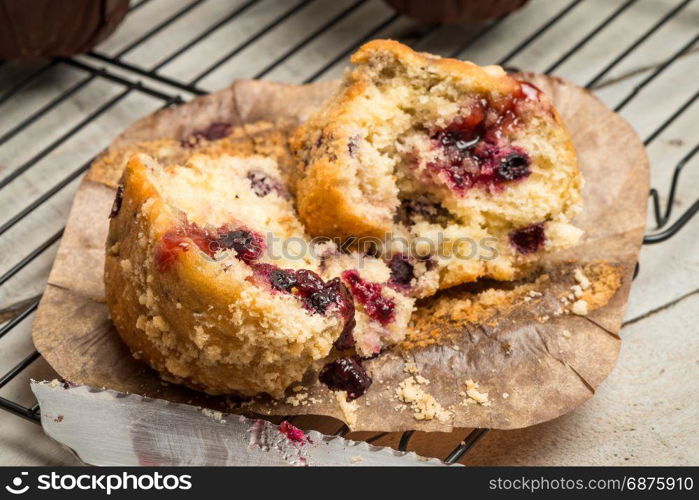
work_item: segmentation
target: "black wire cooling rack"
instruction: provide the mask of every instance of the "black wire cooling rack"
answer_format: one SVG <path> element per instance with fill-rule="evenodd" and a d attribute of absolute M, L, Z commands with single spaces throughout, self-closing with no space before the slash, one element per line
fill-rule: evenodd
<path fill-rule="evenodd" d="M 169 48 L 162 58 L 150 66 L 135 64 L 129 56 L 138 49 L 184 21 L 204 5 L 221 0 L 178 1 L 179 9 L 135 37 L 126 45 L 109 55 L 98 50 L 73 58 L 55 58 L 23 71 L 0 97 L 0 118 L 3 105 L 26 94 L 32 86 L 54 71 L 70 68 L 79 72 L 81 78 L 47 102 L 21 118 L 0 136 L 0 147 L 4 146 L 88 87 L 98 81 L 108 82 L 117 93 L 81 117 L 48 144 L 39 148 L 23 163 L 0 170 L 0 192 L 23 177 L 40 163 L 47 160 L 84 129 L 134 94 L 146 96 L 163 107 L 175 106 L 190 97 L 207 93 L 201 82 L 244 52 L 252 50 L 271 33 L 309 12 L 333 4 L 328 0 L 298 0 L 281 3 L 274 0 L 254 0 L 231 2 L 225 15 L 212 16 L 207 28 L 183 36 L 187 43 Z M 359 45 L 373 38 L 392 37 L 421 50 L 430 39 L 448 37 L 451 50 L 442 50 L 444 56 L 459 57 L 465 50 L 484 39 L 507 20 L 506 16 L 484 25 L 459 29 L 437 26 L 420 26 L 383 7 L 383 17 L 377 15 L 369 24 L 354 25 L 332 56 L 318 57 L 298 81 L 308 83 L 331 75 Z M 369 7 L 372 0 L 344 1 L 340 8 L 299 39 L 285 44 L 280 52 L 272 57 L 261 53 L 265 65 L 244 76 L 263 79 L 285 65 L 299 64 L 297 56 L 322 36 L 352 22 L 352 16 Z M 249 34 L 230 48 L 208 54 L 207 63 L 192 79 L 174 78 L 165 68 L 175 60 L 180 60 L 234 22 L 267 8 L 276 12 L 247 30 Z M 654 188 L 650 193 L 656 230 L 644 238 L 644 244 L 660 243 L 672 237 L 699 211 L 699 198 L 670 224 L 682 170 L 697 154 L 699 143 L 692 146 L 675 167 L 664 205 L 659 191 Z M 588 90 L 598 88 L 616 68 L 656 33 L 680 21 L 693 0 L 685 0 L 660 10 L 656 21 L 630 44 L 611 48 L 607 58 L 599 58 L 597 72 L 584 85 Z M 649 8 L 649 1 L 628 0 L 611 3 L 616 7 L 583 36 L 570 41 L 570 47 L 542 72 L 552 74 L 565 63 L 571 63 L 589 43 L 633 9 Z M 534 29 L 527 33 L 497 63 L 511 70 L 514 58 L 526 51 L 559 23 L 576 14 L 584 0 L 555 2 L 561 8 L 548 18 L 538 18 Z M 0 237 L 23 223 L 33 213 L 82 176 L 89 167 L 91 161 L 84 161 L 75 169 L 65 169 L 63 179 L 43 191 L 0 225 Z M 622 111 L 650 84 L 659 78 L 681 58 L 695 50 L 699 37 L 695 23 L 693 33 L 679 49 L 668 51 L 659 63 L 648 70 L 614 106 L 615 111 Z M 5 306 L 1 311 L 0 339 L 10 334 L 37 309 L 40 295 Z M 65 229 L 60 229 L 13 264 L 0 278 L 0 288 L 59 241 Z M 699 92 L 690 88 L 686 100 L 665 119 L 653 124 L 654 130 L 643 141 L 647 147 L 696 102 Z M 488 429 L 474 429 L 444 458 L 447 463 L 458 462 L 486 433 Z M 39 405 L 27 406 L 0 396 L 0 408 L 36 423 L 40 423 Z M 0 390 L 39 358 L 40 354 L 35 350 L 0 377 Z M 166 0 L 143 0 L 132 3 L 126 24 L 138 13 Z M 407 451 L 413 431 L 402 433 L 398 446 L 401 451 Z M 366 440 L 373 443 L 387 434 L 380 432 Z M 335 434 L 344 436 L 350 430 L 343 425 Z M 12 63 L 0 61 L 0 75 L 4 66 Z M 667 91 L 677 92 L 669 81 Z M 534 10 L 537 0 L 533 0 L 528 8 Z"/>

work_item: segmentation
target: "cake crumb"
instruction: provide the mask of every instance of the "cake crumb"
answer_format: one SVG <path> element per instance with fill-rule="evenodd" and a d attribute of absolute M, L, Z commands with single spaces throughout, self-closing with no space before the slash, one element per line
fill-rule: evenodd
<path fill-rule="evenodd" d="M 405 372 L 412 375 L 416 374 L 418 370 L 415 362 L 409 362 L 405 364 L 404 370 Z"/>
<path fill-rule="evenodd" d="M 363 461 L 363 457 L 359 456 L 354 456 L 350 458 L 350 462 L 351 464 L 355 464 L 359 463 Z"/>
<path fill-rule="evenodd" d="M 478 390 L 479 384 L 470 379 L 466 381 L 466 393 L 470 401 L 472 401 L 485 406 L 489 406 L 489 400 L 488 393 L 483 393 Z"/>
<path fill-rule="evenodd" d="M 422 376 L 418 374 L 419 375 L 415 375 L 415 380 L 420 384 L 427 385 L 431 382 L 429 380 Z"/>
<path fill-rule="evenodd" d="M 400 383 L 396 391 L 396 395 L 399 400 L 409 405 L 413 411 L 413 415 L 416 420 L 431 420 L 436 419 L 442 422 L 448 421 L 452 414 L 440 405 L 433 396 L 424 391 L 419 382 L 414 377 L 408 377 Z"/>
<path fill-rule="evenodd" d="M 300 405 L 307 405 L 308 403 L 307 399 L 309 395 L 306 393 L 298 393 L 285 399 L 285 403 L 296 407 Z"/>
<path fill-rule="evenodd" d="M 356 400 L 348 402 L 347 399 L 347 391 L 338 391 L 334 393 L 337 402 L 339 407 L 343 414 L 345 421 L 346 425 L 351 429 L 356 426 L 357 420 L 357 414 L 358 406 Z"/>
<path fill-rule="evenodd" d="M 510 395 L 508 395 L 510 394 L 506 392 L 502 394 L 502 398 L 504 399 L 508 399 Z"/>
<path fill-rule="evenodd" d="M 588 305 L 587 301 L 580 299 L 582 300 L 578 300 L 572 304 L 571 310 L 574 314 L 583 316 L 587 314 L 588 314 Z"/>
<path fill-rule="evenodd" d="M 213 410 L 207 408 L 203 408 L 201 413 L 221 423 L 225 423 L 226 421 L 223 417 L 223 413 L 219 411 Z"/>
<path fill-rule="evenodd" d="M 574 272 L 574 277 L 577 282 L 582 289 L 585 290 L 589 288 L 591 284 L 588 278 L 587 277 L 580 268 L 576 268 Z"/>

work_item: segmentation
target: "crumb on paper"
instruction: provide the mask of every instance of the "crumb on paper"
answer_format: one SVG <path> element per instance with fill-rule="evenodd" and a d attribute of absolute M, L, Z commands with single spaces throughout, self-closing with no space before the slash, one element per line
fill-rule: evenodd
<path fill-rule="evenodd" d="M 571 310 L 574 314 L 583 316 L 587 314 L 588 314 L 588 305 L 587 301 L 580 299 L 582 300 L 578 300 L 572 304 Z"/>
<path fill-rule="evenodd" d="M 587 277 L 580 268 L 576 268 L 574 272 L 574 277 L 577 282 L 582 289 L 585 290 L 589 288 L 591 284 L 588 278 Z"/>
<path fill-rule="evenodd" d="M 426 392 L 421 386 L 419 381 L 414 377 L 408 377 L 400 383 L 396 391 L 396 395 L 399 400 L 409 405 L 413 411 L 413 415 L 416 420 L 431 420 L 436 419 L 443 423 L 451 418 L 451 413 L 440 405 L 433 396 Z M 419 378 L 426 380 L 422 377 Z"/>
<path fill-rule="evenodd" d="M 419 371 L 415 362 L 409 362 L 405 364 L 404 370 L 405 372 L 412 375 L 416 374 Z"/>
<path fill-rule="evenodd" d="M 435 328 L 434 323 L 454 323 L 463 324 L 468 323 L 491 327 L 496 326 L 502 317 L 506 317 L 510 312 L 536 297 L 545 296 L 540 290 L 548 286 L 551 277 L 547 274 L 541 274 L 535 281 L 518 285 L 510 290 L 504 290 L 491 288 L 478 292 L 470 293 L 467 298 L 462 296 L 449 298 L 445 297 L 441 300 L 421 306 L 419 314 L 414 315 L 409 325 L 405 340 L 400 343 L 401 348 L 408 350 L 425 347 L 436 344 L 443 344 L 450 342 L 455 344 L 461 340 L 458 329 L 448 328 Z"/>
<path fill-rule="evenodd" d="M 300 405 L 308 405 L 308 393 L 297 393 L 293 395 L 286 398 L 285 403 L 296 407 Z"/>
<path fill-rule="evenodd" d="M 213 410 L 207 408 L 203 408 L 201 413 L 221 423 L 225 423 L 226 421 L 223 417 L 223 413 L 219 411 Z"/>
<path fill-rule="evenodd" d="M 488 393 L 481 392 L 478 390 L 479 384 L 470 379 L 466 381 L 466 394 L 468 397 L 468 401 L 472 401 L 481 405 L 485 406 L 489 406 L 490 404 Z"/>
<path fill-rule="evenodd" d="M 359 463 L 363 461 L 363 457 L 359 456 L 354 456 L 350 458 L 350 462 L 351 464 L 355 464 Z"/>
<path fill-rule="evenodd" d="M 424 377 L 418 374 L 417 373 L 414 377 L 418 384 L 427 385 L 429 385 L 430 381 Z"/>
<path fill-rule="evenodd" d="M 358 405 L 356 400 L 351 401 L 347 401 L 347 391 L 338 391 L 334 393 L 337 402 L 339 407 L 343 414 L 345 421 L 346 425 L 351 429 L 356 426 L 357 420 L 357 415 Z"/>

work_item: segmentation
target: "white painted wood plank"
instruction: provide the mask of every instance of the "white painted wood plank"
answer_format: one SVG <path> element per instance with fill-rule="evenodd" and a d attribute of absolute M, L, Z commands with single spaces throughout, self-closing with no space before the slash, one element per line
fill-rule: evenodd
<path fill-rule="evenodd" d="M 193 0 L 173 0 L 161 1 L 153 0 L 135 10 L 117 29 L 113 35 L 99 45 L 99 50 L 104 53 L 111 56 L 115 55 L 130 45 L 153 28 L 166 20 L 180 10 L 193 2 Z"/>
<path fill-rule="evenodd" d="M 554 73 L 582 85 L 586 84 L 619 55 L 639 39 L 668 13 L 680 3 L 675 0 L 651 1 L 639 0 L 562 64 Z M 687 18 L 694 16 L 699 12 L 699 5 L 690 4 L 665 23 L 674 25 L 676 29 L 661 28 L 644 43 L 645 49 L 641 47 L 637 48 L 634 53 L 642 51 L 646 60 L 644 64 L 649 64 L 648 57 L 662 58 L 672 51 L 664 44 L 667 36 L 674 34 L 690 33 L 691 29 L 686 24 Z M 616 69 L 609 74 L 613 78 L 619 74 Z"/>
<path fill-rule="evenodd" d="M 631 366 L 626 353 L 611 380 L 630 366 L 642 375 L 659 364 L 656 358 L 648 359 L 649 353 L 673 354 L 687 327 L 695 327 L 697 316 L 696 296 L 681 298 L 699 289 L 699 225 L 696 220 L 668 242 L 642 249 L 641 272 L 632 289 L 627 319 L 650 315 L 624 331 L 625 347 L 631 338 Z M 0 224 L 45 192 L 111 140 L 118 132 L 139 117 L 162 105 L 161 101 L 135 92 L 0 192 Z M 233 78 L 254 75 L 352 2 L 315 1 L 236 55 L 201 82 L 209 90 L 227 85 Z M 556 70 L 557 74 L 583 85 L 677 3 L 673 0 L 641 0 Z M 609 73 L 596 93 L 612 107 L 653 70 L 695 36 L 699 20 L 699 6 L 695 1 Z M 300 83 L 393 15 L 381 1 L 371 0 L 267 74 L 266 78 Z M 163 75 L 187 82 L 300 1 L 263 0 L 214 32 L 163 68 Z M 0 177 L 20 165 L 122 88 L 101 79 L 88 86 L 0 148 Z M 697 90 L 699 51 L 673 63 L 623 110 L 622 114 L 645 138 Z M 623 2 L 586 0 L 508 63 L 526 70 L 545 70 Z M 0 238 L 0 275 L 63 226 L 79 179 L 74 181 Z M 514 13 L 459 54 L 482 64 L 497 62 L 569 3 L 531 0 L 526 8 Z M 147 68 L 168 56 L 240 5 L 242 1 L 208 0 L 125 56 L 128 63 Z M 39 428 L 0 411 L 0 464 L 72 463 L 70 457 L 42 436 Z M 696 127 L 699 110 L 696 103 L 649 146 L 653 183 L 665 197 L 675 163 L 697 144 Z M 61 64 L 31 84 L 10 101 L 0 105 L 0 135 L 88 74 Z M 193 0 L 153 0 L 130 15 L 115 35 L 100 46 L 99 51 L 115 54 Z M 56 244 L 0 288 L 0 306 L 41 293 L 56 249 Z M 610 401 L 620 389 L 614 388 L 608 397 L 603 394 L 570 417 L 572 425 L 584 427 L 573 443 L 583 452 L 563 457 L 582 461 L 593 456 L 594 437 L 587 427 L 603 411 L 620 411 Z M 418 49 L 448 55 L 482 30 L 481 26 L 441 27 L 413 45 Z M 14 365 L 31 351 L 29 332 L 30 317 L 0 341 L 0 373 Z M 31 404 L 26 377 L 51 378 L 50 370 L 40 360 L 1 391 L 0 395 Z M 675 217 L 694 201 L 699 191 L 699 170 L 696 157 L 683 174 L 675 209 Z M 45 63 L 7 63 L 0 66 L 0 96 Z M 415 22 L 402 16 L 374 36 L 412 41 L 416 26 Z M 343 58 L 319 76 L 323 79 L 338 78 L 348 63 Z M 614 434 L 623 436 L 620 450 L 635 444 L 638 433 L 615 429 Z M 536 456 L 559 460 L 561 453 L 537 447 Z M 698 450 L 692 441 L 671 458 L 681 464 L 686 449 Z M 679 306 L 653 315 L 654 309 L 681 299 Z M 134 81 L 143 77 L 112 67 L 113 72 Z M 659 445 L 668 433 L 653 436 L 649 446 Z M 152 86 L 173 94 L 176 90 L 150 81 Z M 654 335 L 667 342 L 661 346 L 651 345 Z M 30 432 L 26 441 L 13 438 L 21 432 Z M 99 67 L 103 64 L 87 58 L 79 58 Z M 610 448 L 602 448 L 603 455 L 610 460 Z M 666 359 L 671 366 L 684 363 Z M 622 377 L 621 385 L 632 383 Z"/>
<path fill-rule="evenodd" d="M 492 431 L 469 453 L 463 463 L 474 465 L 699 465 L 699 436 L 696 432 L 696 418 L 699 413 L 699 366 L 696 361 L 699 350 L 699 328 L 696 314 L 699 309 L 699 294 L 694 296 L 642 322 L 630 326 L 622 331 L 623 341 L 619 363 L 609 377 L 598 389 L 594 397 L 572 413 L 555 420 L 526 429 L 510 431 Z"/>
<path fill-rule="evenodd" d="M 127 53 L 124 57 L 125 62 L 136 64 L 144 68 L 151 68 L 181 47 L 186 46 L 192 40 L 232 12 L 236 11 L 242 4 L 246 3 L 245 0 L 209 0 L 198 6 L 151 38 Z"/>
<path fill-rule="evenodd" d="M 318 70 L 329 60 L 333 59 L 340 52 L 348 47 L 354 40 L 359 38 L 361 31 L 357 29 L 358 25 L 365 29 L 390 16 L 392 11 L 383 3 L 369 1 L 364 4 L 295 54 L 284 63 L 265 76 L 265 80 L 286 81 L 294 83 L 300 83 Z"/>
<path fill-rule="evenodd" d="M 493 64 L 499 62 L 531 35 L 545 25 L 568 6 L 572 4 L 572 0 L 553 2 L 546 0 L 533 0 L 523 8 L 511 14 L 479 40 L 461 53 L 458 58 L 472 61 L 478 64 Z"/>
<path fill-rule="evenodd" d="M 412 29 L 414 25 L 414 22 L 404 17 L 400 17 L 384 28 L 375 33 L 374 38 L 380 38 L 399 39 L 403 33 Z M 319 75 L 316 80 L 319 81 L 337 79 L 341 78 L 348 65 L 349 54 L 347 57 L 339 61 Z M 367 34 L 373 32 L 392 17 L 388 14 L 385 19 L 377 19 L 371 24 L 363 28 L 361 32 L 362 36 L 358 37 L 360 39 Z"/>
<path fill-rule="evenodd" d="M 337 0 L 332 2 L 314 1 L 286 19 L 284 23 L 267 32 L 264 36 L 243 50 L 201 81 L 201 87 L 208 89 L 222 88 L 237 78 L 251 78 L 283 54 L 290 47 L 301 41 L 351 4 L 355 0 Z"/>
<path fill-rule="evenodd" d="M 186 82 L 190 81 L 217 61 L 222 56 L 238 47 L 264 27 L 300 3 L 300 0 L 267 0 L 258 3 L 198 43 L 184 54 L 170 62 L 162 68 L 161 73 L 169 77 Z"/>
<path fill-rule="evenodd" d="M 70 68 L 53 68 L 46 72 L 42 77 L 35 80 L 29 84 L 12 98 L 4 102 L 0 107 L 0 137 L 31 115 L 50 103 L 53 99 L 60 96 L 71 87 L 87 77 L 84 72 Z M 15 77 L 9 77 L 3 72 L 0 80 L 2 89 L 0 95 L 9 89 L 11 83 L 20 80 Z M 2 71 L 5 66 L 12 65 L 17 63 L 8 63 L 0 67 Z"/>

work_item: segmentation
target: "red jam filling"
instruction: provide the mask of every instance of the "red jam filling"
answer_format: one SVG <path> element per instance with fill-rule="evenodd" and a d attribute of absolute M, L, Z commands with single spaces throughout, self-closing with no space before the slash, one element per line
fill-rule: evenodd
<path fill-rule="evenodd" d="M 279 432 L 285 436 L 289 441 L 296 443 L 304 444 L 308 439 L 303 431 L 286 421 L 282 421 L 279 426 Z"/>
<path fill-rule="evenodd" d="M 266 246 L 262 235 L 242 226 L 235 228 L 231 225 L 227 224 L 215 229 L 200 228 L 196 223 L 186 223 L 176 229 L 166 232 L 156 246 L 154 253 L 154 263 L 157 270 L 162 273 L 168 271 L 177 260 L 180 254 L 189 250 L 193 244 L 212 258 L 218 251 L 233 250 L 237 258 L 250 266 L 254 273 L 252 280 L 267 284 L 275 291 L 292 294 L 301 300 L 305 308 L 314 313 L 324 314 L 328 311 L 338 312 L 344 321 L 343 330 L 336 341 L 336 346 L 340 349 L 350 349 L 354 344 L 352 332 L 356 323 L 354 315 L 354 304 L 351 293 L 338 277 L 326 282 L 313 271 L 305 270 L 282 269 L 275 265 L 257 262 Z"/>
<path fill-rule="evenodd" d="M 215 229 L 201 228 L 195 223 L 186 223 L 181 226 L 164 234 L 156 246 L 154 254 L 154 261 L 157 269 L 161 272 L 167 271 L 177 259 L 180 253 L 188 250 L 192 242 L 203 252 L 212 258 L 217 252 L 225 250 L 232 250 L 236 253 L 236 257 L 249 265 L 259 259 L 266 246 L 262 235 L 242 226 L 237 228 L 227 224 Z"/>
<path fill-rule="evenodd" d="M 386 298 L 381 294 L 382 288 L 381 284 L 364 280 L 361 278 L 356 270 L 350 270 L 342 272 L 342 278 L 350 287 L 352 294 L 357 301 L 364 306 L 366 312 L 370 318 L 384 326 L 388 325 L 395 318 L 395 302 L 390 298 Z"/>
<path fill-rule="evenodd" d="M 434 147 L 442 151 L 443 160 L 429 163 L 427 167 L 453 190 L 462 195 L 471 187 L 481 187 L 491 190 L 499 190 L 507 183 L 525 178 L 531 174 L 529 155 L 521 148 L 512 146 L 508 137 L 511 131 L 521 124 L 521 110 L 524 102 L 538 99 L 540 91 L 532 85 L 521 81 L 518 92 L 496 103 L 490 103 L 485 99 L 474 101 L 464 108 L 462 115 L 445 128 L 432 130 L 430 137 Z"/>
<path fill-rule="evenodd" d="M 283 269 L 271 264 L 259 263 L 252 265 L 255 280 L 265 282 L 274 290 L 284 293 L 292 294 L 301 300 L 305 308 L 314 313 L 324 314 L 328 311 L 337 311 L 344 321 L 344 327 L 335 344 L 338 349 L 345 350 L 354 346 L 353 330 L 356 325 L 354 303 L 349 291 L 339 278 L 334 278 L 326 282 L 322 278 L 312 271 L 303 269 L 299 270 Z"/>
<path fill-rule="evenodd" d="M 168 271 L 177 260 L 180 253 L 188 251 L 190 247 L 191 240 L 175 231 L 170 231 L 163 236 L 156 246 L 154 252 L 154 263 L 157 270 L 162 273 Z"/>

